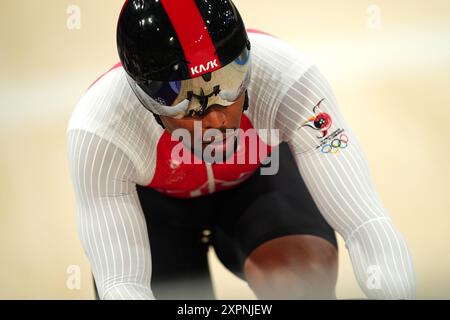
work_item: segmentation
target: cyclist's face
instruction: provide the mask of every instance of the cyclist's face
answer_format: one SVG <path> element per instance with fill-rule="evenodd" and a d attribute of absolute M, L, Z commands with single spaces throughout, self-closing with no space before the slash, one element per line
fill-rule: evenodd
<path fill-rule="evenodd" d="M 186 129 L 191 133 L 192 141 L 190 142 L 194 143 L 194 121 L 201 121 L 202 134 L 209 129 L 217 129 L 221 131 L 225 134 L 226 129 L 239 129 L 245 98 L 245 94 L 243 94 L 236 102 L 231 105 L 225 107 L 221 106 L 211 106 L 203 116 L 195 116 L 185 117 L 181 119 L 177 119 L 163 116 L 161 116 L 161 120 L 167 130 L 171 133 L 177 129 Z M 212 142 L 205 141 L 202 146 L 205 147 Z"/>

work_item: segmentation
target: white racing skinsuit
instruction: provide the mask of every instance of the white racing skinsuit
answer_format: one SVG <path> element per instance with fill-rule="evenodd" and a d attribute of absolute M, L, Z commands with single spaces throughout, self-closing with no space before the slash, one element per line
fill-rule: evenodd
<path fill-rule="evenodd" d="M 249 33 L 252 44 L 253 74 L 248 90 L 250 107 L 244 114 L 255 129 L 279 129 L 281 140 L 287 142 L 295 156 L 299 171 L 320 211 L 327 221 L 344 238 L 358 283 L 368 297 L 374 299 L 413 299 L 415 295 L 415 276 L 413 264 L 406 242 L 394 226 L 374 187 L 362 149 L 351 129 L 342 116 L 332 91 L 317 67 L 299 53 L 279 40 L 264 34 Z M 91 265 L 101 299 L 152 299 L 151 279 L 152 267 L 151 254 L 146 224 L 136 190 L 136 184 L 151 187 L 160 155 L 155 151 L 164 131 L 156 122 L 153 115 L 142 106 L 131 90 L 122 67 L 117 66 L 98 81 L 86 92 L 73 113 L 68 129 L 68 155 L 76 198 L 79 236 Z M 196 190 L 202 194 L 218 190 L 212 181 L 212 189 Z M 192 190 L 177 190 L 188 195 Z M 371 282 L 374 275 L 378 277 L 376 283 Z M 165 191 L 171 192 L 169 182 Z M 230 168 L 230 173 L 236 174 L 235 169 Z M 200 187 L 205 181 L 196 181 Z"/>

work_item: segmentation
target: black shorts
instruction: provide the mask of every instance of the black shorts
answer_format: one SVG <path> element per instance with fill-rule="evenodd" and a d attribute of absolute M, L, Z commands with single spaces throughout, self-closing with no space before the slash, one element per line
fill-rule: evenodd
<path fill-rule="evenodd" d="M 190 199 L 180 199 L 167 196 L 152 189 L 138 186 L 137 190 L 147 223 L 152 257 L 152 288 L 157 299 L 214 299 L 207 261 L 207 250 L 212 246 L 221 262 L 236 275 L 243 279 L 243 267 L 245 260 L 255 248 L 272 239 L 289 235 L 313 235 L 324 238 L 337 248 L 335 233 L 320 213 L 303 181 L 287 144 L 283 142 L 280 146 L 280 161 L 279 172 L 272 176 L 261 175 L 259 170 L 245 182 L 231 190 L 218 192 L 211 195 Z"/>

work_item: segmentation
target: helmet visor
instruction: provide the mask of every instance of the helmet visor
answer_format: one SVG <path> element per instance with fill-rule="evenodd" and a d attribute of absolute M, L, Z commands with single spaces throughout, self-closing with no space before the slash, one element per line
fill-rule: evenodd
<path fill-rule="evenodd" d="M 138 83 L 128 76 L 128 80 L 134 92 L 142 104 L 150 111 L 156 114 L 176 118 L 182 118 L 186 116 L 201 115 L 210 107 L 214 105 L 228 106 L 234 103 L 245 91 L 249 84 L 251 76 L 251 58 L 249 49 L 245 48 L 239 57 L 227 65 L 217 70 L 192 79 L 166 82 L 158 81 L 150 81 L 143 83 Z"/>

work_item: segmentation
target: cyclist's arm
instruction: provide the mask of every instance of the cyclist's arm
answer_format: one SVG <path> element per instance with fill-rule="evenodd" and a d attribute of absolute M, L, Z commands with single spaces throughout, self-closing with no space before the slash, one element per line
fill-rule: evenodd
<path fill-rule="evenodd" d="M 68 135 L 68 154 L 72 178 L 76 196 L 78 231 L 84 249 L 90 262 L 99 293 L 100 299 L 154 299 L 150 285 L 151 275 L 151 259 L 150 248 L 145 221 L 134 183 L 136 174 L 133 164 L 119 148 L 93 134 L 80 130 L 69 130 Z"/>
<path fill-rule="evenodd" d="M 282 133 L 296 156 L 296 161 L 300 172 L 320 211 L 333 228 L 344 238 L 358 283 L 368 297 L 376 299 L 411 299 L 415 297 L 415 274 L 412 259 L 405 241 L 393 224 L 371 180 L 370 172 L 361 147 L 351 129 L 342 117 L 332 91 L 317 67 L 311 67 L 289 90 L 280 107 L 278 115 L 278 127 L 282 127 Z M 308 127 L 299 126 L 312 116 L 312 109 L 322 98 L 326 98 L 320 106 L 322 112 L 328 113 L 334 121 L 329 134 L 340 128 L 345 129 L 344 133 L 348 138 L 347 147 L 344 140 L 339 148 L 339 140 L 334 143 L 337 149 L 333 149 L 328 146 L 311 151 L 321 141 L 316 137 L 321 136 L 320 132 Z M 335 150 L 338 153 L 322 153 Z"/>

